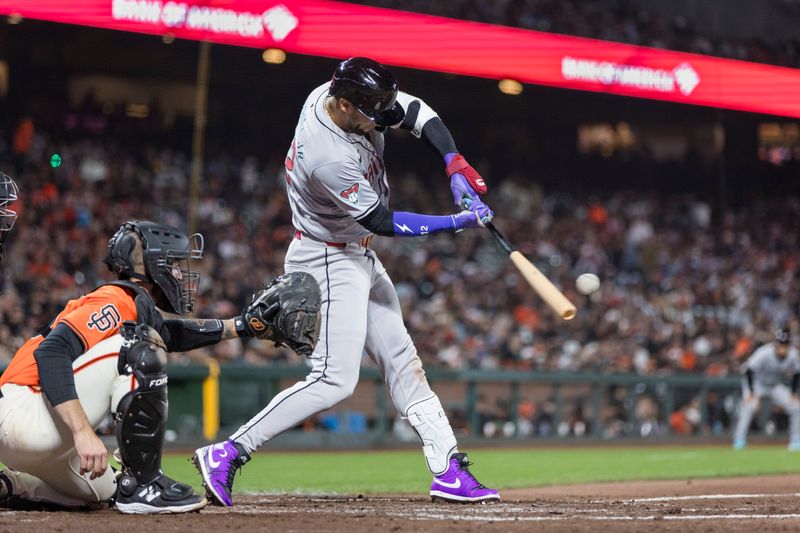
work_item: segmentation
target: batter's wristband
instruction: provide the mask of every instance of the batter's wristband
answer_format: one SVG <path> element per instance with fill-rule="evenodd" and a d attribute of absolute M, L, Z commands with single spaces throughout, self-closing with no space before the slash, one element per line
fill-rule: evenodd
<path fill-rule="evenodd" d="M 452 175 L 461 171 L 471 166 L 469 164 L 463 156 L 457 153 L 446 166 L 446 171 L 448 176 L 452 177 Z"/>

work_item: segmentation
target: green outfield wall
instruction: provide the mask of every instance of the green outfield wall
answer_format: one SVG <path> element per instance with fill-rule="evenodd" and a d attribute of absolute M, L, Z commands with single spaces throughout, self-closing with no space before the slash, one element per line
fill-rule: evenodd
<path fill-rule="evenodd" d="M 650 438 L 669 436 L 725 436 L 734 422 L 740 394 L 739 377 L 712 378 L 698 375 L 672 376 L 651 376 L 581 373 L 551 373 L 497 370 L 473 370 L 457 371 L 433 369 L 426 374 L 446 409 L 456 432 L 461 438 L 518 441 L 541 438 L 610 439 L 621 437 Z M 281 366 L 217 365 L 207 366 L 170 366 L 168 370 L 170 407 L 168 440 L 175 443 L 213 440 L 228 435 L 257 413 L 281 390 L 305 378 L 309 368 L 302 366 Z M 398 416 L 377 368 L 362 368 L 360 383 L 352 397 L 276 439 L 273 444 L 293 448 L 338 447 L 376 447 L 405 440 L 414 441 L 416 437 Z M 755 424 L 757 431 L 780 435 L 786 421 L 766 402 Z"/>

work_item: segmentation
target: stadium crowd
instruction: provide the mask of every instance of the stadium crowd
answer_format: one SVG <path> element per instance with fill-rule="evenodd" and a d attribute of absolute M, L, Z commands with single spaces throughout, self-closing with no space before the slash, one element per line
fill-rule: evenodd
<path fill-rule="evenodd" d="M 578 318 L 564 323 L 541 303 L 486 232 L 475 231 L 413 239 L 376 238 L 373 245 L 395 281 L 409 330 L 427 367 L 614 372 L 653 375 L 699 373 L 716 376 L 729 375 L 777 323 L 795 325 L 800 297 L 798 238 L 800 203 L 796 197 L 768 197 L 740 209 L 714 214 L 710 205 L 691 197 L 620 191 L 585 197 L 566 190 L 542 191 L 534 182 L 491 175 L 488 200 L 498 215 L 497 222 L 507 236 L 579 305 Z M 65 301 L 78 296 L 110 277 L 102 263 L 108 238 L 124 220 L 147 218 L 186 228 L 190 163 L 186 154 L 153 146 L 136 150 L 104 139 L 61 142 L 36 132 L 22 145 L 15 138 L 0 156 L 4 169 L 14 174 L 21 188 L 20 216 L 5 263 L 0 308 L 0 363 L 6 362 L 22 342 L 50 320 Z M 199 265 L 198 316 L 234 316 L 263 282 L 282 272 L 283 252 L 293 236 L 289 209 L 283 191 L 282 160 L 237 159 L 222 155 L 207 161 L 197 212 L 197 228 L 206 238 L 206 257 Z M 225 362 L 303 364 L 301 358 L 266 343 L 232 341 L 188 354 L 172 354 L 176 362 L 213 355 Z M 432 194 L 419 175 L 392 175 L 394 207 L 432 213 L 451 212 L 444 178 L 439 193 Z M 587 298 L 575 292 L 573 279 L 582 272 L 596 272 L 602 280 L 602 290 Z M 62 163 L 54 168 L 50 155 L 59 153 Z"/>
<path fill-rule="evenodd" d="M 745 39 L 711 34 L 703 23 L 684 15 L 669 16 L 627 0 L 452 0 L 445 2 L 431 2 L 424 0 L 357 0 L 363 4 L 467 20 L 632 44 L 793 67 L 800 67 L 800 39 L 769 41 L 756 38 Z M 786 2 L 785 11 L 794 14 L 794 19 L 800 24 L 800 12 L 796 5 Z"/>

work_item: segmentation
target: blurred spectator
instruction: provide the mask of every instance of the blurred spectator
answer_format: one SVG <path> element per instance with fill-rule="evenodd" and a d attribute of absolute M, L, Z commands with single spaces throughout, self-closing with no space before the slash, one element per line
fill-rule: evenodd
<path fill-rule="evenodd" d="M 580 306 L 577 319 L 565 323 L 544 307 L 493 241 L 480 232 L 433 236 L 411 240 L 379 238 L 373 242 L 395 282 L 408 326 L 428 367 L 637 373 L 641 375 L 691 373 L 725 376 L 734 371 L 761 331 L 771 331 L 771 323 L 788 321 L 798 330 L 796 315 L 800 305 L 800 256 L 797 252 L 800 204 L 793 196 L 762 197 L 739 209 L 714 214 L 706 204 L 698 217 L 684 216 L 699 209 L 695 197 L 620 190 L 586 197 L 555 191 L 546 194 L 532 182 L 498 177 L 495 209 L 502 213 L 508 200 L 512 216 L 503 217 L 503 232 Z M 108 277 L 102 262 L 108 238 L 125 219 L 150 218 L 186 227 L 189 157 L 176 151 L 148 146 L 136 151 L 103 139 L 53 143 L 42 136 L 42 153 L 60 152 L 64 163 L 54 170 L 45 158 L 28 161 L 17 178 L 21 188 L 20 218 L 4 270 L 4 290 L 0 300 L 2 360 L 51 318 L 64 302 L 90 290 Z M 238 159 L 222 154 L 208 160 L 198 208 L 198 227 L 206 238 L 206 258 L 199 266 L 198 316 L 234 316 L 259 286 L 282 270 L 284 251 L 293 234 L 278 160 Z M 304 364 L 284 348 L 236 341 L 191 357 L 217 356 L 228 362 Z M 408 174 L 394 181 L 396 196 L 412 209 L 424 212 L 449 212 L 447 195 L 430 195 L 422 177 Z M 588 270 L 600 275 L 602 290 L 587 298 L 573 289 L 575 276 Z M 175 353 L 173 361 L 192 360 Z"/>

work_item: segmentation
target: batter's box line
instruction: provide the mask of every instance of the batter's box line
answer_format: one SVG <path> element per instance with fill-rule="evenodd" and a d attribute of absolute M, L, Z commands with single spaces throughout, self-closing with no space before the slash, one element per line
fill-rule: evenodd
<path fill-rule="evenodd" d="M 445 515 L 429 514 L 392 514 L 392 516 L 408 518 L 414 520 L 449 520 L 491 522 L 534 522 L 557 521 L 634 521 L 679 520 L 687 521 L 696 520 L 783 520 L 800 519 L 800 514 L 781 514 L 777 515 L 761 514 L 694 515 L 690 516 L 660 515 L 636 516 L 625 515 L 611 516 L 587 516 L 575 515 L 541 516 L 497 517 Z"/>
<path fill-rule="evenodd" d="M 797 497 L 800 497 L 800 493 L 784 493 L 782 494 L 715 494 L 699 495 L 671 496 L 632 499 L 627 501 L 638 503 L 659 502 L 681 501 L 694 500 L 703 500 L 753 498 Z M 592 503 L 602 503 L 598 501 Z"/>

